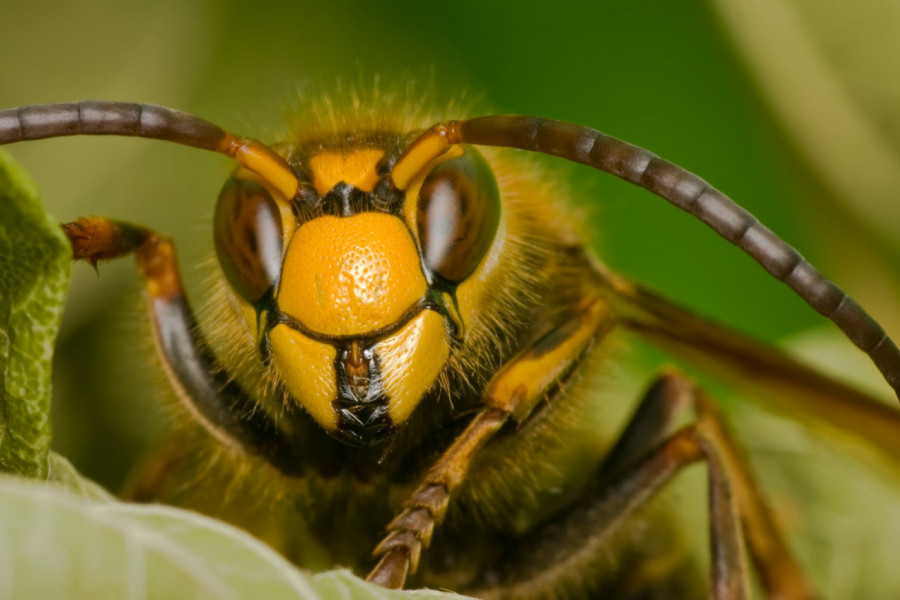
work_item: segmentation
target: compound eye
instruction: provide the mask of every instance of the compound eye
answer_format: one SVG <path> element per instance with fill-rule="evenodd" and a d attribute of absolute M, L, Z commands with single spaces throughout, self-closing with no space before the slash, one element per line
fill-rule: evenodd
<path fill-rule="evenodd" d="M 480 153 L 472 148 L 467 148 L 462 156 L 438 164 L 426 177 L 420 190 L 417 206 L 417 226 L 424 259 L 428 268 L 447 282 L 458 284 L 472 273 L 487 253 L 496 233 L 500 216 L 500 204 L 499 191 L 492 170 Z"/>
<path fill-rule="evenodd" d="M 221 192 L 216 206 L 214 220 L 214 236 L 217 255 L 223 271 L 230 285 L 239 296 L 251 304 L 257 303 L 277 284 L 281 268 L 283 243 L 280 212 L 275 201 L 264 187 L 252 181 L 234 176 L 227 181 Z"/>

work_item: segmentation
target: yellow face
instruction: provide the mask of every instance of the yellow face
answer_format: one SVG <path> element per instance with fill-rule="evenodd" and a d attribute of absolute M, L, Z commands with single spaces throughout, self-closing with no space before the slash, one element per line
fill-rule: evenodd
<path fill-rule="evenodd" d="M 473 274 L 491 268 L 485 258 L 494 242 L 500 219 L 499 193 L 486 161 L 472 150 L 453 152 L 423 171 L 406 191 L 390 189 L 384 167 L 386 151 L 376 148 L 317 151 L 295 166 L 308 179 L 300 207 L 273 199 L 278 196 L 240 172 L 225 188 L 216 210 L 216 244 L 223 271 L 244 307 L 248 325 L 256 331 L 264 361 L 271 363 L 289 394 L 319 425 L 336 438 L 355 445 L 367 446 L 379 443 L 401 426 L 433 387 L 478 305 L 470 301 L 480 279 Z"/>

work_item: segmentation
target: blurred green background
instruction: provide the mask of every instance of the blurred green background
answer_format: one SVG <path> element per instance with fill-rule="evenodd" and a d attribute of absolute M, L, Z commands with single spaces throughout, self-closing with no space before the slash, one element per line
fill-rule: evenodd
<path fill-rule="evenodd" d="M 372 2 L 341 0 L 313 2 L 164 1 L 145 3 L 2 0 L 2 107 L 93 98 L 159 103 L 191 112 L 240 133 L 273 140 L 283 129 L 282 114 L 301 90 L 362 77 L 434 79 L 448 98 L 462 88 L 479 97 L 490 111 L 540 115 L 588 125 L 645 147 L 693 171 L 736 199 L 847 289 L 898 337 L 898 253 L 900 165 L 900 78 L 894 76 L 900 48 L 893 35 L 900 25 L 900 11 L 887 1 L 863 0 L 852 5 L 834 0 L 644 0 L 637 2 Z M 58 348 L 54 403 L 57 448 L 92 477 L 115 488 L 143 446 L 158 435 L 165 413 L 157 402 L 137 278 L 129 261 L 102 266 L 100 277 L 78 264 Z M 583 168 L 562 166 L 560 172 L 599 230 L 593 243 L 607 264 L 702 312 L 765 339 L 784 339 L 824 321 L 754 263 L 702 225 L 645 192 Z M 231 167 L 224 158 L 146 140 L 81 138 L 15 145 L 10 149 L 36 179 L 49 211 L 63 221 L 92 213 L 145 224 L 175 237 L 189 288 L 196 293 L 211 246 L 210 219 L 218 189 Z"/>

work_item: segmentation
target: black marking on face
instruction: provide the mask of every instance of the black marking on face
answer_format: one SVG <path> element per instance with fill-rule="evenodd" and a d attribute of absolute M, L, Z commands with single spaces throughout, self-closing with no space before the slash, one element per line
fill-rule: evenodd
<path fill-rule="evenodd" d="M 338 426 L 332 435 L 345 442 L 357 446 L 370 447 L 382 443 L 396 430 L 389 414 L 389 398 L 385 392 L 381 375 L 380 362 L 372 346 L 356 340 L 339 347 L 335 362 L 338 397 L 331 403 L 338 413 Z"/>
<path fill-rule="evenodd" d="M 403 133 L 373 130 L 366 132 L 356 132 L 332 135 L 303 142 L 300 146 L 276 146 L 286 155 L 286 159 L 298 177 L 300 186 L 292 207 L 298 226 L 318 216 L 326 215 L 345 216 L 369 211 L 391 214 L 402 217 L 405 193 L 394 188 L 390 178 L 390 173 L 404 149 L 421 132 Z M 312 157 L 326 152 L 349 153 L 368 149 L 382 150 L 383 155 L 376 165 L 376 172 L 379 178 L 371 193 L 365 193 L 343 182 L 338 183 L 322 198 L 311 183 L 312 179 L 306 167 Z"/>
<path fill-rule="evenodd" d="M 403 219 L 403 209 L 405 198 L 405 191 L 397 190 L 392 181 L 389 174 L 381 176 L 374 186 L 372 193 L 372 203 L 377 211 L 395 215 Z"/>
<path fill-rule="evenodd" d="M 322 199 L 313 185 L 306 179 L 301 181 L 294 199 L 292 200 L 291 207 L 294 218 L 297 223 L 302 223 L 307 221 L 322 213 Z M 304 173 L 304 178 L 308 178 Z"/>
<path fill-rule="evenodd" d="M 379 179 L 371 192 L 366 192 L 343 181 L 339 182 L 322 198 L 311 184 L 301 184 L 291 206 L 297 227 L 318 217 L 323 216 L 349 217 L 364 212 L 375 212 L 389 214 L 402 218 L 405 193 L 395 189 L 388 176 Z"/>
<path fill-rule="evenodd" d="M 348 335 L 333 335 L 311 330 L 296 318 L 278 309 L 273 310 L 268 319 L 267 326 L 270 330 L 281 323 L 313 340 L 335 346 L 338 350 L 347 344 L 357 341 L 371 345 L 394 334 L 402 328 L 424 310 L 434 310 L 446 317 L 446 310 L 441 299 L 435 299 L 432 294 L 428 297 L 423 298 L 414 303 L 393 323 L 387 326 L 366 332 Z"/>

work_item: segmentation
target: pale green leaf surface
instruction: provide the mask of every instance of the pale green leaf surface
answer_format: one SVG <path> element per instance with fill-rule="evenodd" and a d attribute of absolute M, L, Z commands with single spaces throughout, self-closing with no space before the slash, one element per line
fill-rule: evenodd
<path fill-rule="evenodd" d="M 459 596 L 432 591 L 394 592 L 371 586 L 343 570 L 310 577 L 302 573 L 269 548 L 238 529 L 195 513 L 158 505 L 133 505 L 118 503 L 97 503 L 68 494 L 56 487 L 16 478 L 0 479 L 0 599 L 61 598 L 72 599 L 205 598 L 330 599 L 454 598 Z"/>
<path fill-rule="evenodd" d="M 0 470 L 31 476 L 46 476 L 49 468 L 48 459 L 50 436 L 50 378 L 51 360 L 69 274 L 71 252 L 58 224 L 43 213 L 33 183 L 5 152 L 0 152 Z"/>
<path fill-rule="evenodd" d="M 49 471 L 47 475 L 47 481 L 56 485 L 66 490 L 73 495 L 99 502 L 114 502 L 115 498 L 101 486 L 82 476 L 66 458 L 51 451 L 49 457 Z"/>

